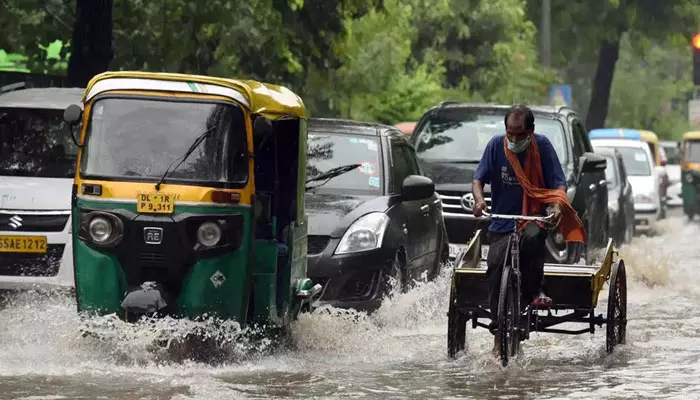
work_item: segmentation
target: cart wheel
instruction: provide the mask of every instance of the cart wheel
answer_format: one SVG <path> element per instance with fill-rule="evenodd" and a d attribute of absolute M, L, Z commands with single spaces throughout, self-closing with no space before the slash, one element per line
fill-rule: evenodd
<path fill-rule="evenodd" d="M 502 367 L 507 366 L 509 359 L 517 354 L 520 341 L 520 325 L 519 327 L 520 316 L 518 302 L 516 298 L 516 286 L 515 278 L 509 267 L 505 266 L 503 270 L 499 295 L 497 331 L 500 337 L 499 343 L 500 359 Z"/>
<path fill-rule="evenodd" d="M 448 314 L 448 337 L 447 335 L 448 357 L 453 360 L 459 352 L 465 350 L 466 346 L 466 328 L 467 320 L 466 316 L 455 307 L 452 303 L 452 299 L 451 298 Z"/>
<path fill-rule="evenodd" d="M 616 345 L 625 343 L 626 335 L 626 327 L 627 321 L 626 317 L 627 305 L 627 297 L 626 274 L 623 260 L 613 266 L 612 272 L 610 276 L 606 328 L 606 349 L 607 353 L 611 353 Z"/>

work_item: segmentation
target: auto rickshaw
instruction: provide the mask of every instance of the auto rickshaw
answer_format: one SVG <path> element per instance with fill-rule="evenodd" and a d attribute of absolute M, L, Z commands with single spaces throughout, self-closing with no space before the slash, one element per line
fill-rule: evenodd
<path fill-rule="evenodd" d="M 243 327 L 253 325 L 284 329 L 322 288 L 307 278 L 307 217 L 303 209 L 307 146 L 306 109 L 300 97 L 284 87 L 252 81 L 182 74 L 123 71 L 102 73 L 94 77 L 85 89 L 82 105 L 70 105 L 63 114 L 67 124 L 80 127 L 74 138 L 79 147 L 72 197 L 72 235 L 75 270 L 74 275 L 78 312 L 88 314 L 117 314 L 123 321 L 132 322 L 146 316 L 196 319 L 205 316 L 237 321 Z"/>
<path fill-rule="evenodd" d="M 689 220 L 692 220 L 696 214 L 700 214 L 700 131 L 692 131 L 684 133 L 682 141 L 680 155 L 682 191 L 683 209 Z"/>

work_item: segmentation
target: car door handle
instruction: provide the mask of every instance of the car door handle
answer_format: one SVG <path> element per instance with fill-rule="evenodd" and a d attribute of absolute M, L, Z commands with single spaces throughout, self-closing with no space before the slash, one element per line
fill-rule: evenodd
<path fill-rule="evenodd" d="M 605 186 L 607 185 L 607 181 L 605 180 L 601 180 L 597 183 L 601 186 Z"/>
<path fill-rule="evenodd" d="M 424 205 L 422 205 L 420 209 L 424 212 L 428 212 L 430 210 L 430 206 L 426 204 Z"/>
<path fill-rule="evenodd" d="M 595 190 L 597 187 L 597 185 L 595 184 L 590 184 L 589 186 L 589 190 L 591 191 L 595 191 Z"/>

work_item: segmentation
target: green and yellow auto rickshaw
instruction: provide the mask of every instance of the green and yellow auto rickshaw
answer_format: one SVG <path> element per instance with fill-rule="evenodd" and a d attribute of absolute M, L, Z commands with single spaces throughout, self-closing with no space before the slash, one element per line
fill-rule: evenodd
<path fill-rule="evenodd" d="M 72 195 L 72 231 L 77 311 L 101 315 L 116 313 L 124 321 L 136 321 L 142 316 L 169 316 L 196 319 L 204 315 L 237 321 L 242 327 L 254 324 L 284 329 L 322 288 L 306 278 L 307 220 L 304 209 L 307 142 L 306 113 L 302 100 L 287 88 L 252 81 L 170 73 L 108 72 L 95 76 L 85 89 L 82 105 L 70 105 L 63 114 L 67 123 L 81 128 L 74 139 L 80 147 Z"/>
<path fill-rule="evenodd" d="M 700 131 L 692 131 L 684 133 L 682 141 L 680 157 L 682 190 L 683 208 L 690 221 L 695 215 L 700 213 Z"/>

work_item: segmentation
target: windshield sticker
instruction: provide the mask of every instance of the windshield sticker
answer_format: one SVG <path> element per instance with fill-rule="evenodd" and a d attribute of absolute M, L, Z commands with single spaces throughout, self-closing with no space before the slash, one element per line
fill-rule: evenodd
<path fill-rule="evenodd" d="M 361 173 L 366 174 L 371 176 L 375 175 L 376 171 L 376 165 L 373 163 L 365 161 L 364 161 L 360 163 L 362 165 L 358 169 Z"/>
<path fill-rule="evenodd" d="M 635 161 L 641 162 L 645 162 L 646 160 L 645 154 L 643 153 L 635 153 Z"/>
<path fill-rule="evenodd" d="M 377 177 L 370 177 L 368 182 L 370 186 L 378 188 L 380 187 L 380 179 Z"/>
<path fill-rule="evenodd" d="M 376 142 L 374 141 L 370 141 L 367 145 L 368 149 L 371 151 L 377 152 L 378 150 L 378 146 Z"/>

